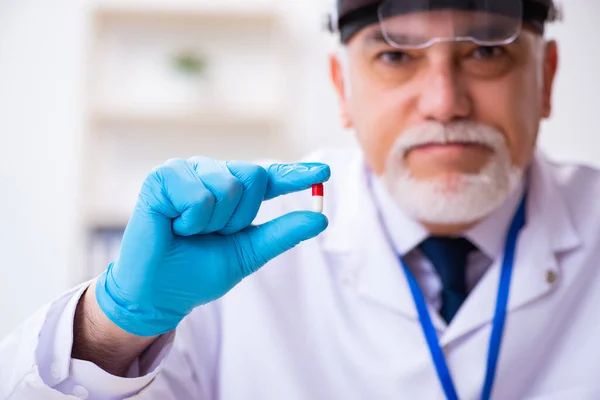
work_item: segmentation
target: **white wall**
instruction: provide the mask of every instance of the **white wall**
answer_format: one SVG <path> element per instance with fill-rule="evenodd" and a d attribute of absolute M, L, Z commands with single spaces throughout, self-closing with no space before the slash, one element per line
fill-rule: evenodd
<path fill-rule="evenodd" d="M 600 26 L 598 18 L 600 14 L 600 2 L 596 0 L 564 0 L 565 8 L 565 19 L 563 23 L 552 26 L 547 36 L 558 40 L 560 55 L 560 65 L 556 85 L 553 116 L 543 127 L 540 138 L 540 145 L 556 159 L 581 162 L 600 166 L 600 129 L 598 117 L 600 116 L 600 61 L 599 50 Z"/>
<path fill-rule="evenodd" d="M 83 118 L 82 98 L 87 30 L 86 11 L 81 0 L 0 0 L 0 181 L 2 185 L 0 192 L 0 338 L 39 306 L 79 280 L 77 252 L 80 248 L 78 188 Z M 562 56 L 555 97 L 555 115 L 543 128 L 541 143 L 555 158 L 581 161 L 600 165 L 596 152 L 600 149 L 600 130 L 596 131 L 597 95 L 600 91 L 598 46 L 596 41 L 600 34 L 597 18 L 600 13 L 600 2 L 593 0 L 569 0 L 566 9 L 566 24 L 549 32 L 559 39 Z M 321 144 L 351 143 L 351 136 L 339 128 L 335 98 L 327 81 L 326 59 L 327 41 L 321 37 L 318 29 L 323 5 L 323 0 L 290 1 L 288 22 L 293 34 L 298 63 L 290 73 L 296 85 L 290 93 L 294 110 L 291 127 L 284 138 L 287 143 L 307 151 Z"/>
<path fill-rule="evenodd" d="M 69 268 L 72 264 L 77 206 L 75 198 L 81 115 L 82 52 L 85 38 L 84 2 L 80 0 L 37 1 L 33 0 L 2 0 L 0 4 L 0 180 L 1 184 L 0 193 L 0 338 L 43 303 L 67 288 L 70 281 Z"/>

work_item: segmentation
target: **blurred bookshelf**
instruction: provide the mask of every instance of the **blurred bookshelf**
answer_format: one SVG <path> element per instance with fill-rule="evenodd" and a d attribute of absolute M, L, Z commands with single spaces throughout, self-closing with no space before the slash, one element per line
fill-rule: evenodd
<path fill-rule="evenodd" d="M 84 229 L 88 235 L 91 276 L 102 270 L 117 254 L 121 236 L 145 176 L 156 166 L 171 158 L 186 158 L 197 155 L 225 159 L 245 159 L 250 160 L 297 156 L 292 148 L 287 151 L 281 137 L 288 113 L 288 70 L 294 62 L 282 15 L 286 2 L 268 0 L 94 0 L 91 9 L 91 38 L 88 49 L 86 102 L 87 115 L 83 181 Z"/>
<path fill-rule="evenodd" d="M 222 22 L 236 20 L 245 23 L 272 23 L 277 21 L 277 11 L 281 1 L 271 0 L 224 0 L 220 1 L 204 0 L 97 0 L 94 5 L 95 12 L 105 18 L 150 19 L 154 20 L 177 19 L 217 19 Z"/>
<path fill-rule="evenodd" d="M 88 269 L 86 278 L 96 276 L 106 269 L 109 264 L 117 260 L 119 253 L 124 232 L 123 228 L 97 227 L 90 230 L 90 237 L 88 241 L 88 250 L 87 248 L 88 258 L 87 263 Z"/>
<path fill-rule="evenodd" d="M 206 109 L 190 111 L 170 111 L 156 112 L 114 109 L 96 109 L 92 115 L 92 123 L 99 126 L 107 126 L 172 127 L 210 128 L 229 127 L 252 127 L 269 131 L 276 129 L 283 122 L 279 119 L 283 113 L 279 110 L 231 110 L 206 107 Z"/>

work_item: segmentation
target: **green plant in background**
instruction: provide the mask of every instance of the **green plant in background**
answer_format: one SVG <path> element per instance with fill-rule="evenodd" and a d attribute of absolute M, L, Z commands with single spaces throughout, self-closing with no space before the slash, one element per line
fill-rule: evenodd
<path fill-rule="evenodd" d="M 206 66 L 207 62 L 205 57 L 189 52 L 184 52 L 179 54 L 174 57 L 173 62 L 175 69 L 185 74 L 189 75 L 198 76 L 204 74 L 206 70 Z"/>

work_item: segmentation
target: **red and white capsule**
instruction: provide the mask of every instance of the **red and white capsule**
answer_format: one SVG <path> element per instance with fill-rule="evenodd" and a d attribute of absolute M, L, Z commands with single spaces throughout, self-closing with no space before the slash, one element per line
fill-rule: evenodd
<path fill-rule="evenodd" d="M 324 198 L 324 187 L 322 183 L 318 184 L 316 184 L 312 185 L 312 210 L 313 212 L 322 213 L 323 211 L 324 201 L 323 196 Z"/>

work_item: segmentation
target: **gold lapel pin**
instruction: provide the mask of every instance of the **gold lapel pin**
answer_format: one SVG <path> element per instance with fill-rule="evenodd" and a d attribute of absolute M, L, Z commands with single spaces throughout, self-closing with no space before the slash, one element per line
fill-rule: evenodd
<path fill-rule="evenodd" d="M 553 271 L 549 270 L 546 273 L 546 280 L 548 284 L 552 284 L 556 282 L 557 278 L 557 274 Z"/>

